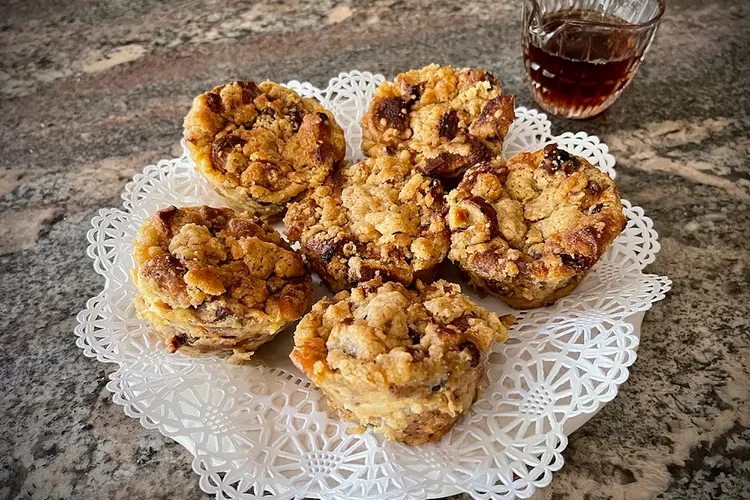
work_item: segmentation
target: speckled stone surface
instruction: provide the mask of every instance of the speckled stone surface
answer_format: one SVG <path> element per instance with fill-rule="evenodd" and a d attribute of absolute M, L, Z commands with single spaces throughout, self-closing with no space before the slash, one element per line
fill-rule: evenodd
<path fill-rule="evenodd" d="M 103 285 L 85 254 L 85 232 L 98 208 L 119 204 L 119 195 L 129 177 L 150 163 L 177 153 L 182 119 L 194 94 L 237 77 L 284 81 L 295 78 L 321 85 L 340 70 L 356 69 L 393 74 L 432 62 L 483 67 L 495 71 L 521 105 L 534 105 L 522 80 L 519 1 L 475 2 L 448 0 L 431 5 L 426 0 L 337 3 L 328 1 L 250 2 L 125 0 L 109 1 L 5 1 L 0 7 L 0 382 L 0 499 L 117 498 L 203 499 L 187 450 L 124 415 L 104 387 L 111 367 L 84 357 L 74 343 L 75 315 Z M 554 131 L 583 130 L 601 136 L 617 157 L 621 192 L 653 217 L 664 247 L 649 271 L 670 276 L 674 290 L 645 316 L 638 358 L 618 397 L 570 438 L 563 468 L 535 499 L 750 499 L 750 117 L 750 8 L 746 0 L 671 0 L 659 36 L 636 80 L 607 113 L 586 122 L 554 121 Z"/>

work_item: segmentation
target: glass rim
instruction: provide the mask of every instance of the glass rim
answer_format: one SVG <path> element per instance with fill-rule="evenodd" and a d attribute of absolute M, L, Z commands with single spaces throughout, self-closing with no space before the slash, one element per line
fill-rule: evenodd
<path fill-rule="evenodd" d="M 616 28 L 646 28 L 657 24 L 661 19 L 665 11 L 665 5 L 664 0 L 653 0 L 657 2 L 658 9 L 655 15 L 650 19 L 641 23 L 633 23 L 623 22 L 618 24 L 599 21 L 566 20 L 565 22 L 569 24 L 591 26 L 596 26 Z M 532 3 L 535 11 L 539 11 L 540 7 L 537 0 L 525 0 Z"/>

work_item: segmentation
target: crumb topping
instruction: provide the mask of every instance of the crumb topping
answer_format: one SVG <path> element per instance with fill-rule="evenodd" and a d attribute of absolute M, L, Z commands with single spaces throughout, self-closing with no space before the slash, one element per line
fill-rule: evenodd
<path fill-rule="evenodd" d="M 371 158 L 344 168 L 301 201 L 291 205 L 285 219 L 287 234 L 291 240 L 300 242 L 302 251 L 311 267 L 326 280 L 332 289 L 341 290 L 378 276 L 410 285 L 424 271 L 430 270 L 447 255 L 449 244 L 448 230 L 444 220 L 445 207 L 443 191 L 439 182 L 415 170 L 407 152 L 397 155 Z"/>
<path fill-rule="evenodd" d="M 501 153 L 503 140 L 515 116 L 513 95 L 503 95 L 497 78 L 489 72 L 472 69 L 433 65 L 399 74 L 393 82 L 385 82 L 379 86 L 371 104 L 362 120 L 363 135 L 362 148 L 367 156 L 378 156 L 405 149 L 415 154 L 418 167 L 426 174 L 438 178 L 458 177 L 470 166 L 489 159 Z"/>
<path fill-rule="evenodd" d="M 190 309 L 199 321 L 210 323 L 221 322 L 229 318 L 249 320 L 253 312 L 285 318 L 297 318 L 304 312 L 311 288 L 310 278 L 299 255 L 295 253 L 273 228 L 257 219 L 238 214 L 230 209 L 221 209 L 204 206 L 177 208 L 173 206 L 158 212 L 143 225 L 134 244 L 135 273 L 137 284 L 144 294 L 155 298 L 171 309 Z"/>
<path fill-rule="evenodd" d="M 485 361 L 492 343 L 507 340 L 508 327 L 513 321 L 512 315 L 501 318 L 479 306 L 462 294 L 458 285 L 441 280 L 431 285 L 418 284 L 416 290 L 408 290 L 400 284 L 377 279 L 360 285 L 351 291 L 340 292 L 333 299 L 323 298 L 301 322 L 295 334 L 295 348 L 292 354 L 293 361 L 317 383 L 326 377 L 332 377 L 342 384 L 356 384 L 360 391 L 371 387 L 386 390 L 393 394 L 433 394 L 446 389 L 449 378 L 471 371 Z"/>
<path fill-rule="evenodd" d="M 489 281 L 498 283 L 516 280 L 536 281 L 569 277 L 589 269 L 600 257 L 624 227 L 625 221 L 617 188 L 610 178 L 582 158 L 571 155 L 552 144 L 535 153 L 519 153 L 503 164 L 499 162 L 486 162 L 469 169 L 456 189 L 449 194 L 448 221 L 452 235 L 450 257 L 465 269 Z"/>
<path fill-rule="evenodd" d="M 184 123 L 186 142 L 198 168 L 223 195 L 229 192 L 239 199 L 246 198 L 256 203 L 269 205 L 282 204 L 301 194 L 311 186 L 319 186 L 344 158 L 346 149 L 343 132 L 331 113 L 312 99 L 300 97 L 296 92 L 271 82 L 238 81 L 217 87 L 195 98 L 193 106 Z"/>

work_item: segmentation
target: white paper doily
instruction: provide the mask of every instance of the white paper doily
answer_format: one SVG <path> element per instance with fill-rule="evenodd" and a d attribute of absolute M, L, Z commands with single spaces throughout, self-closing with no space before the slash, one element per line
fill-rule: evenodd
<path fill-rule="evenodd" d="M 654 259 L 660 247 L 652 223 L 641 208 L 624 203 L 628 227 L 576 291 L 553 306 L 520 313 L 510 341 L 496 347 L 490 359 L 488 390 L 465 417 L 438 443 L 416 447 L 390 443 L 371 433 L 347 434 L 347 425 L 327 411 L 321 395 L 293 366 L 287 356 L 291 349 L 293 326 L 259 351 L 254 365 L 232 366 L 212 357 L 193 358 L 171 353 L 151 335 L 149 326 L 136 317 L 132 301 L 136 292 L 130 278 L 132 239 L 145 218 L 166 205 L 223 204 L 207 184 L 194 173 L 186 156 L 149 165 L 125 187 L 123 209 L 105 208 L 92 221 L 88 251 L 97 272 L 105 277 L 105 288 L 78 314 L 77 343 L 87 356 L 118 366 L 107 386 L 126 414 L 178 441 L 194 454 L 193 469 L 199 474 L 201 488 L 219 498 L 274 498 L 397 499 L 433 497 L 463 491 L 477 498 L 528 498 L 536 488 L 546 486 L 560 466 L 571 422 L 580 422 L 614 397 L 636 357 L 638 325 L 627 320 L 663 298 L 671 283 L 667 278 L 643 273 L 643 268 Z M 361 158 L 359 120 L 382 76 L 354 71 L 335 77 L 324 91 L 294 80 L 287 85 L 304 95 L 314 97 L 333 112 L 346 132 L 348 159 Z M 584 157 L 614 178 L 614 158 L 598 138 L 581 132 L 552 137 L 546 115 L 519 107 L 504 148 L 504 155 L 534 150 L 553 140 L 566 150 Z M 493 298 L 478 299 L 461 279 L 455 278 L 476 300 L 501 314 L 510 310 Z M 325 292 L 318 286 L 316 299 Z"/>

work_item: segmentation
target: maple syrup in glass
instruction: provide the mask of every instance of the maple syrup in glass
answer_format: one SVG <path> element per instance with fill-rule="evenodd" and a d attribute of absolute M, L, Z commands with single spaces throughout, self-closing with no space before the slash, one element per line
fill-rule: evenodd
<path fill-rule="evenodd" d="M 602 112 L 614 102 L 633 77 L 652 41 L 664 8 L 661 0 L 613 0 L 602 5 L 588 0 L 526 0 L 524 4 L 524 30 L 523 47 L 527 81 L 534 98 L 543 109 L 556 116 L 568 118 L 587 118 Z"/>

